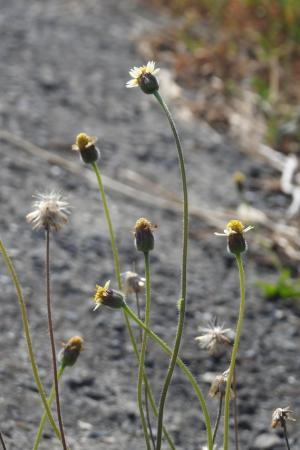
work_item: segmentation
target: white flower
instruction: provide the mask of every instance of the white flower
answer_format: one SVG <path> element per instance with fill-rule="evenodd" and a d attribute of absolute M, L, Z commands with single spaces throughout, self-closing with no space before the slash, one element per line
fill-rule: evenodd
<path fill-rule="evenodd" d="M 134 79 L 128 81 L 125 86 L 128 88 L 138 87 L 142 76 L 148 74 L 155 75 L 159 72 L 160 68 L 155 68 L 155 63 L 154 61 L 150 61 L 145 65 L 141 66 L 132 68 L 129 72 L 130 76 Z"/>
<path fill-rule="evenodd" d="M 199 342 L 201 348 L 206 349 L 212 354 L 217 353 L 217 352 L 221 346 L 227 345 L 231 345 L 231 340 L 228 335 L 232 334 L 232 330 L 229 328 L 225 329 L 223 324 L 219 326 L 216 320 L 211 323 L 206 327 L 199 327 L 199 330 L 202 334 L 194 339 Z"/>
<path fill-rule="evenodd" d="M 38 194 L 35 196 L 33 196 L 37 198 L 33 205 L 35 209 L 31 213 L 27 214 L 26 218 L 27 222 L 33 225 L 33 229 L 44 228 L 50 230 L 58 231 L 68 222 L 69 206 L 68 202 L 63 198 L 61 194 L 54 191 L 48 194 Z"/>

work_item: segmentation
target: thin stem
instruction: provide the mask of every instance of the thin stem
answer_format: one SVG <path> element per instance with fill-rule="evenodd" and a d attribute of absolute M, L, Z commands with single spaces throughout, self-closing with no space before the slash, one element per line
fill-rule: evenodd
<path fill-rule="evenodd" d="M 234 420 L 235 440 L 235 446 L 236 450 L 239 450 L 239 436 L 238 421 L 238 417 L 237 398 L 237 381 L 236 372 L 236 368 L 235 366 L 233 377 L 233 390 L 234 394 L 233 401 L 233 408 Z"/>
<path fill-rule="evenodd" d="M 40 421 L 39 427 L 35 438 L 33 450 L 38 450 L 38 449 L 42 436 L 47 417 L 46 411 L 45 410 Z M 55 388 L 54 383 L 51 389 L 50 394 L 47 400 L 49 407 L 51 407 L 51 403 L 52 404 L 55 397 Z M 60 380 L 64 372 L 65 366 L 61 365 L 59 369 L 58 374 L 57 373 L 58 380 Z"/>
<path fill-rule="evenodd" d="M 119 259 L 118 249 L 116 244 L 114 232 L 107 202 L 104 187 L 103 185 L 100 171 L 96 163 L 92 163 L 92 167 L 96 175 L 102 203 L 103 203 L 107 225 L 108 226 L 111 244 L 114 260 L 114 264 L 115 274 L 118 286 L 121 291 L 122 285 L 120 268 Z M 129 336 L 135 353 L 139 363 L 139 353 L 133 333 L 131 325 L 126 314 L 124 312 L 124 316 Z M 146 374 L 144 374 L 144 382 L 147 387 L 149 395 L 149 399 L 153 410 L 156 417 L 158 412 L 155 412 L 156 407 L 150 386 L 148 382 Z M 164 426 L 164 434 L 171 448 L 173 449 L 172 445 L 172 441 Z"/>
<path fill-rule="evenodd" d="M 290 447 L 288 437 L 286 423 L 283 419 L 282 424 L 284 435 L 285 440 L 287 447 L 287 449 L 290 450 Z"/>
<path fill-rule="evenodd" d="M 129 334 L 133 349 L 137 359 L 137 360 L 139 364 L 139 353 L 138 349 L 129 320 L 128 316 L 125 310 L 123 308 L 123 314 L 124 318 Z M 157 417 L 158 413 L 151 388 L 148 382 L 148 380 L 145 373 L 144 374 L 144 382 L 148 393 L 151 406 L 152 409 L 154 413 L 155 417 Z M 164 435 L 168 443 L 171 450 L 175 450 L 175 447 L 170 436 L 165 427 L 163 427 L 163 429 Z M 143 323 L 142 320 L 141 323 Z M 142 327 L 139 328 L 142 329 Z"/>
<path fill-rule="evenodd" d="M 203 395 L 199 387 L 195 378 L 191 372 L 179 357 L 177 357 L 176 363 L 184 373 L 188 379 L 192 386 L 200 403 L 201 409 L 203 413 L 206 426 L 208 445 L 209 450 L 213 450 L 212 439 L 212 434 L 211 423 L 205 400 Z M 126 303 L 123 308 L 125 314 L 126 314 L 144 330 L 148 333 L 152 340 L 161 347 L 164 352 L 170 356 L 172 355 L 172 351 L 165 342 L 154 333 L 151 329 L 147 328 L 143 322 L 139 320 L 137 316 Z"/>
<path fill-rule="evenodd" d="M 146 419 L 153 448 L 155 449 L 155 441 L 152 429 L 150 417 L 149 404 L 149 398 L 147 386 L 144 380 L 144 393 L 145 401 Z M 136 299 L 137 315 L 140 320 L 141 320 L 141 312 L 139 296 L 138 292 L 136 290 L 135 295 Z M 141 329 L 141 328 L 139 328 L 140 340 L 142 343 L 143 333 Z"/>
<path fill-rule="evenodd" d="M 151 423 L 149 407 L 148 392 L 146 385 L 144 381 L 144 392 L 145 404 L 146 418 L 147 426 L 149 431 L 150 439 L 152 444 L 152 448 L 155 449 L 155 439 L 154 437 L 152 428 Z"/>
<path fill-rule="evenodd" d="M 62 445 L 64 450 L 68 450 L 66 443 L 62 418 L 60 404 L 57 368 L 56 355 L 54 335 L 52 319 L 51 303 L 50 286 L 50 232 L 48 228 L 46 230 L 46 299 L 47 303 L 48 325 L 50 338 L 52 358 L 53 374 L 53 378 L 55 389 L 55 393 L 57 414 L 61 438 Z"/>
<path fill-rule="evenodd" d="M 27 344 L 28 352 L 31 364 L 33 375 L 37 389 L 41 398 L 46 413 L 49 421 L 58 439 L 61 440 L 60 432 L 56 424 L 51 411 L 47 403 L 46 395 L 45 394 L 41 383 L 37 366 L 35 360 L 30 332 L 25 303 L 23 297 L 21 287 L 13 264 L 10 258 L 7 253 L 6 249 L 2 241 L 0 239 L 0 252 L 2 253 L 4 261 L 10 274 L 12 280 L 16 290 L 19 305 L 21 313 L 22 320 L 25 338 Z"/>
<path fill-rule="evenodd" d="M 184 160 L 182 149 L 178 133 L 172 116 L 167 106 L 157 90 L 154 95 L 164 111 L 171 127 L 175 140 L 177 149 L 182 183 L 183 199 L 183 226 L 182 249 L 181 280 L 181 292 L 179 304 L 179 315 L 176 336 L 173 350 L 169 366 L 162 390 L 159 405 L 159 412 L 157 426 L 157 439 L 156 450 L 161 450 L 162 433 L 162 429 L 164 409 L 168 391 L 176 364 L 176 360 L 179 353 L 183 331 L 186 306 L 187 271 L 188 236 L 188 194 Z"/>
<path fill-rule="evenodd" d="M 223 399 L 223 395 L 220 395 L 219 405 L 218 412 L 215 425 L 214 427 L 213 436 L 213 446 L 215 443 L 216 437 L 219 426 L 220 421 L 222 412 Z"/>
<path fill-rule="evenodd" d="M 142 423 L 147 449 L 151 450 L 151 447 L 148 432 L 147 425 L 144 413 L 143 404 L 142 394 L 143 390 L 143 382 L 145 370 L 144 366 L 145 364 L 145 358 L 147 343 L 147 332 L 143 331 L 142 341 L 139 362 L 138 378 L 137 395 L 138 405 Z M 145 270 L 146 286 L 146 296 L 145 319 L 145 325 L 148 329 L 150 320 L 151 290 L 150 292 L 150 273 L 149 254 L 147 251 L 144 255 Z"/>
<path fill-rule="evenodd" d="M 101 197 L 101 199 L 104 209 L 107 224 L 109 232 L 114 262 L 115 273 L 118 286 L 118 289 L 122 290 L 122 285 L 120 269 L 119 256 L 116 243 L 115 236 L 110 215 L 103 184 L 100 171 L 98 166 L 94 161 L 91 165 L 96 175 L 97 180 Z"/>
<path fill-rule="evenodd" d="M 228 450 L 229 440 L 229 421 L 230 399 L 230 393 L 238 350 L 243 323 L 245 307 L 245 277 L 241 255 L 237 253 L 236 258 L 237 266 L 238 266 L 240 286 L 240 302 L 239 315 L 236 329 L 235 338 L 232 351 L 230 366 L 226 386 L 225 400 L 224 415 L 224 450 Z"/>
<path fill-rule="evenodd" d="M 1 432 L 0 430 L 0 440 L 3 450 L 6 450 L 6 446 Z"/>

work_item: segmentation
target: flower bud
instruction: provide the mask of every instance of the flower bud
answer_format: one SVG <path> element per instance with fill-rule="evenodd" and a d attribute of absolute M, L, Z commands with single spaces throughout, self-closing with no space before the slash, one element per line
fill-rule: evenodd
<path fill-rule="evenodd" d="M 124 296 L 122 293 L 109 288 L 110 281 L 109 281 L 105 283 L 104 287 L 100 286 L 101 285 L 96 285 L 96 292 L 94 298 L 96 305 L 94 308 L 94 310 L 98 309 L 101 305 L 103 305 L 113 309 L 118 309 L 122 308 L 125 304 Z"/>
<path fill-rule="evenodd" d="M 76 362 L 79 355 L 82 350 L 83 344 L 83 339 L 79 336 L 73 336 L 64 346 L 64 347 L 59 354 L 58 359 L 62 366 L 73 366 Z"/>
<path fill-rule="evenodd" d="M 137 220 L 137 221 L 134 228 L 135 240 L 135 245 L 138 251 L 140 251 L 144 253 L 148 253 L 149 251 L 153 250 L 154 246 L 154 237 L 152 231 L 156 226 L 152 224 L 151 223 L 151 222 L 144 218 L 141 218 Z"/>
<path fill-rule="evenodd" d="M 98 138 L 90 136 L 84 133 L 79 133 L 76 138 L 76 142 L 73 146 L 72 144 L 72 149 L 80 152 L 80 155 L 83 162 L 89 164 L 96 162 L 99 159 L 100 155 L 99 149 L 95 146 L 97 139 Z"/>
<path fill-rule="evenodd" d="M 142 91 L 147 94 L 152 94 L 155 92 L 159 89 L 159 85 L 158 81 L 156 77 L 150 73 L 146 73 L 141 76 L 139 80 L 139 85 Z"/>
<path fill-rule="evenodd" d="M 247 246 L 246 242 L 242 233 L 238 233 L 234 234 L 230 234 L 228 237 L 228 251 L 233 254 L 237 255 L 247 250 Z"/>

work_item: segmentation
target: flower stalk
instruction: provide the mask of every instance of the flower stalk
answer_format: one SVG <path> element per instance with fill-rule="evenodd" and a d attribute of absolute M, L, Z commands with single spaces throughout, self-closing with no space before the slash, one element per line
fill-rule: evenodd
<path fill-rule="evenodd" d="M 62 444 L 64 450 L 68 450 L 65 436 L 60 404 L 58 380 L 57 365 L 54 334 L 53 327 L 51 306 L 50 283 L 50 230 L 48 226 L 45 230 L 46 236 L 46 300 L 47 304 L 48 324 L 50 338 L 52 359 L 53 373 L 53 377 L 55 390 L 55 394 L 57 414 L 59 427 L 61 436 L 61 440 Z"/>
<path fill-rule="evenodd" d="M 208 445 L 208 450 L 213 450 L 212 437 L 212 431 L 211 422 L 206 403 L 202 392 L 198 385 L 197 381 L 191 372 L 181 359 L 177 356 L 176 363 L 186 376 L 191 384 L 194 391 L 199 401 L 204 418 L 205 422 L 207 435 Z M 150 329 L 145 326 L 144 322 L 139 319 L 129 306 L 125 303 L 123 307 L 124 314 L 129 317 L 143 329 L 147 332 L 152 340 L 161 347 L 161 348 L 167 355 L 172 356 L 173 352 L 163 340 L 158 336 Z"/>
<path fill-rule="evenodd" d="M 45 424 L 47 419 L 47 414 L 45 410 L 40 421 L 37 433 L 35 438 L 33 450 L 38 450 L 39 445 L 41 440 Z M 50 408 L 55 398 L 55 386 L 54 383 L 51 389 L 50 394 L 47 400 L 47 403 L 49 407 Z M 61 365 L 57 373 L 57 377 L 58 381 L 60 380 L 63 375 L 65 367 L 64 365 Z"/>
<path fill-rule="evenodd" d="M 240 304 L 238 320 L 236 329 L 235 338 L 232 351 L 231 359 L 227 381 L 226 388 L 225 396 L 224 417 L 224 450 L 228 450 L 229 440 L 229 419 L 230 401 L 231 387 L 234 375 L 235 367 L 236 360 L 240 341 L 241 333 L 244 319 L 245 305 L 245 277 L 242 259 L 240 252 L 235 255 L 238 268 L 239 275 L 240 289 Z"/>
<path fill-rule="evenodd" d="M 114 264 L 116 280 L 117 280 L 118 289 L 121 290 L 122 288 L 121 274 L 120 269 L 119 256 L 117 248 L 115 236 L 110 215 L 103 184 L 100 170 L 96 162 L 93 162 L 91 165 L 94 172 L 96 176 L 101 197 L 101 200 L 103 205 L 110 238 L 113 255 Z"/>
<path fill-rule="evenodd" d="M 104 209 L 106 220 L 109 232 L 112 250 L 113 254 L 115 274 L 116 279 L 119 290 L 122 290 L 122 281 L 120 268 L 118 248 L 117 248 L 114 231 L 107 202 L 104 188 L 99 168 L 95 162 L 91 164 L 96 176 L 100 193 L 101 199 Z M 123 313 L 125 322 L 132 346 L 139 365 L 140 363 L 140 358 L 139 353 L 134 335 L 132 329 L 130 322 L 123 308 Z M 145 388 L 147 391 L 151 406 L 155 416 L 159 415 L 158 414 L 154 399 L 150 385 L 148 381 L 146 373 L 144 373 L 144 378 Z M 167 441 L 171 449 L 175 450 L 174 445 L 165 427 L 163 425 L 163 431 Z"/>
<path fill-rule="evenodd" d="M 48 405 L 47 401 L 40 378 L 34 355 L 32 343 L 27 315 L 26 308 L 20 284 L 13 264 L 10 258 L 7 253 L 6 249 L 2 241 L 0 239 L 0 250 L 3 256 L 4 261 L 10 274 L 12 280 L 16 290 L 19 305 L 21 313 L 22 320 L 25 338 L 27 346 L 32 369 L 32 371 L 36 386 L 40 396 L 46 413 L 49 421 L 58 439 L 61 440 L 60 432 L 56 424 L 51 411 Z"/>
<path fill-rule="evenodd" d="M 147 450 L 151 450 L 150 440 L 148 432 L 146 419 L 144 414 L 143 401 L 143 382 L 145 371 L 145 358 L 147 343 L 147 334 L 145 330 L 143 332 L 141 348 L 139 360 L 138 379 L 137 395 L 138 405 L 142 423 Z M 146 284 L 146 296 L 145 319 L 145 325 L 148 329 L 150 321 L 151 292 L 150 287 L 150 271 L 149 256 L 149 252 L 145 252 L 144 255 L 145 272 Z"/>
<path fill-rule="evenodd" d="M 157 89 L 153 94 L 161 106 L 166 115 L 172 130 L 175 139 L 178 155 L 182 183 L 183 199 L 183 226 L 182 249 L 181 278 L 181 291 L 180 300 L 178 304 L 179 314 L 176 336 L 173 351 L 168 370 L 162 390 L 159 405 L 159 413 L 157 425 L 157 437 L 156 450 L 161 450 L 162 432 L 162 428 L 164 409 L 168 391 L 176 363 L 177 357 L 179 353 L 183 331 L 184 325 L 186 306 L 187 274 L 188 235 L 188 194 L 184 160 L 180 139 L 172 116 L 166 104 Z"/>

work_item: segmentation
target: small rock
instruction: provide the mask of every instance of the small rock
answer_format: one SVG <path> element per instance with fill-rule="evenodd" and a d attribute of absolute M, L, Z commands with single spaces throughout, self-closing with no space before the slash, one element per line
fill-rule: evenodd
<path fill-rule="evenodd" d="M 275 434 L 268 433 L 264 433 L 259 435 L 258 435 L 255 440 L 253 449 L 258 450 L 262 449 L 266 450 L 268 449 L 272 449 L 277 445 L 281 443 L 281 441 L 279 437 Z"/>

